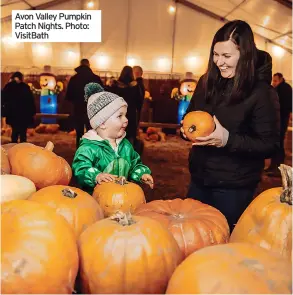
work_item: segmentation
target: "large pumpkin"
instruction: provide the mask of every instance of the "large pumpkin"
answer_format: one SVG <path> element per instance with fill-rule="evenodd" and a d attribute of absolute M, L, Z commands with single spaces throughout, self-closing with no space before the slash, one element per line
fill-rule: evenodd
<path fill-rule="evenodd" d="M 97 200 L 104 212 L 105 218 L 113 214 L 118 211 L 129 212 L 133 213 L 138 206 L 146 202 L 144 193 L 141 187 L 134 183 L 126 181 L 124 176 L 116 179 L 112 182 L 104 182 L 101 184 L 96 186 L 93 193 L 93 197 Z"/>
<path fill-rule="evenodd" d="M 29 198 L 32 194 L 36 192 L 36 188 L 33 182 L 27 178 L 21 176 L 13 175 L 2 175 L 0 176 L 1 182 L 1 203 L 13 200 L 25 199 Z"/>
<path fill-rule="evenodd" d="M 185 257 L 197 250 L 204 247 L 212 245 L 226 243 L 229 239 L 229 227 L 226 218 L 220 211 L 213 207 L 192 199 L 187 199 L 183 200 L 178 198 L 173 200 L 156 200 L 142 205 L 135 211 L 135 215 L 151 217 L 167 227 L 174 237 Z"/>
<path fill-rule="evenodd" d="M 158 222 L 148 217 L 139 217 L 119 212 L 109 218 L 97 222 L 84 231 L 81 235 L 78 242 L 80 259 L 80 275 L 83 294 L 103 294 L 107 293 L 118 294 L 144 294 L 148 293 L 155 294 L 161 294 L 165 292 L 169 279 L 177 265 L 182 261 L 182 254 L 175 240 L 165 227 Z"/>
<path fill-rule="evenodd" d="M 196 137 L 204 137 L 209 135 L 213 132 L 215 128 L 215 124 L 213 119 L 211 115 L 209 113 L 201 111 L 192 111 L 187 114 L 184 118 L 183 122 L 183 126 L 184 132 L 186 136 L 190 141 L 194 142 L 196 141 Z"/>
<path fill-rule="evenodd" d="M 54 147 L 53 142 L 48 142 L 45 148 L 40 147 L 32 144 L 26 143 L 21 143 L 14 146 L 8 151 L 8 155 L 11 166 L 11 173 L 17 175 L 23 176 L 28 178 L 33 181 L 38 189 L 48 186 L 58 184 L 68 185 L 71 177 L 71 168 L 65 160 L 58 156 L 52 151 Z"/>
<path fill-rule="evenodd" d="M 76 241 L 73 231 L 63 217 L 56 214 L 53 209 L 38 203 L 26 200 L 16 200 L 4 203 L 1 206 L 1 290 L 3 294 L 71 294 L 73 290 L 78 267 L 78 255 Z"/>
<path fill-rule="evenodd" d="M 272 251 L 277 252 L 286 257 L 291 258 L 292 252 L 292 168 L 282 164 L 280 167 L 282 177 L 283 187 L 278 187 L 269 189 L 263 192 L 253 200 L 253 201 L 244 212 L 237 223 L 232 233 L 230 240 L 232 242 L 247 242 L 255 244 Z"/>
<path fill-rule="evenodd" d="M 30 200 L 47 205 L 55 209 L 56 213 L 60 214 L 67 220 L 74 230 L 77 237 L 90 225 L 99 220 L 103 218 L 103 212 L 101 208 L 97 202 L 87 193 L 79 189 L 74 187 L 58 185 L 54 185 L 41 189 L 35 193 L 31 195 Z"/>
<path fill-rule="evenodd" d="M 292 272 L 291 263 L 282 257 L 255 245 L 236 243 L 230 243 L 223 245 L 219 245 L 207 247 L 192 254 L 183 261 L 177 268 L 170 279 L 166 294 L 291 294 L 292 290 Z"/>
<path fill-rule="evenodd" d="M 1 174 L 10 174 L 11 168 L 10 170 L 10 165 L 8 157 L 8 155 L 5 149 L 1 146 L 1 156 L 0 160 L 1 166 Z"/>

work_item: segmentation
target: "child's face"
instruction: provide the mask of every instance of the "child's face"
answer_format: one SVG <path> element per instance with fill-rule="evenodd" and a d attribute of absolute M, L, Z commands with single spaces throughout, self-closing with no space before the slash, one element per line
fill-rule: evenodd
<path fill-rule="evenodd" d="M 123 136 L 125 132 L 125 130 L 128 124 L 128 119 L 126 118 L 127 108 L 128 107 L 124 106 L 117 111 L 104 123 L 105 131 L 107 132 L 107 136 L 110 138 L 115 139 L 119 138 Z"/>

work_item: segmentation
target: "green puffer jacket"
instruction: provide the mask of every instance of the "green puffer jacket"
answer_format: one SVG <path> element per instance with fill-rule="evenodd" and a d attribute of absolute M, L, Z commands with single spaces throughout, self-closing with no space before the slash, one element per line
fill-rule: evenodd
<path fill-rule="evenodd" d="M 103 172 L 119 176 L 125 176 L 128 180 L 132 180 L 140 183 L 142 174 L 151 174 L 150 168 L 142 164 L 139 154 L 135 151 L 129 141 L 125 138 L 117 140 L 117 148 L 115 149 L 110 145 L 109 141 L 101 138 L 94 130 L 90 130 L 85 134 L 81 140 L 80 145 L 75 154 L 72 165 L 73 172 L 78 182 L 82 187 L 86 191 L 91 195 L 96 184 L 96 178 L 98 174 Z"/>

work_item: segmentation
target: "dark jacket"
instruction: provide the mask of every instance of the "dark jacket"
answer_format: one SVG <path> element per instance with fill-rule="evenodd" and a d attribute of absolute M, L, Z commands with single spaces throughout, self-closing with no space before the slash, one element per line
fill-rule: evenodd
<path fill-rule="evenodd" d="M 205 100 L 203 88 L 203 77 L 201 77 L 198 84 L 186 113 L 196 110 L 202 110 L 216 116 L 219 121 L 229 132 L 229 138 L 226 146 L 222 148 L 218 148 L 211 146 L 199 147 L 201 146 L 193 146 L 189 158 L 189 167 L 193 183 L 200 185 L 213 187 L 236 188 L 255 188 L 260 179 L 264 164 L 264 159 L 270 157 L 276 150 L 279 146 L 279 108 L 277 95 L 273 88 L 270 84 L 271 80 L 271 57 L 266 53 L 260 52 L 260 58 L 264 58 L 264 64 L 257 68 L 258 79 L 250 95 L 239 102 L 234 104 L 227 104 L 232 87 L 233 79 L 222 79 L 222 91 L 217 95 L 208 103 Z"/>
<path fill-rule="evenodd" d="M 91 82 L 95 82 L 98 83 L 102 86 L 104 85 L 103 84 L 99 76 L 94 74 L 91 69 L 87 66 L 80 66 L 76 68 L 75 67 L 76 75 L 72 76 L 67 86 L 66 99 L 67 100 L 72 102 L 74 107 L 74 116 L 77 118 L 87 118 L 87 115 L 86 104 L 84 100 L 84 89 L 85 85 Z"/>
<path fill-rule="evenodd" d="M 277 93 L 278 93 L 280 105 L 280 109 L 281 117 L 285 116 L 284 117 L 292 112 L 292 88 L 289 84 L 284 81 L 283 82 L 279 84 L 276 88 Z"/>
<path fill-rule="evenodd" d="M 136 81 L 133 81 L 127 85 L 119 81 L 114 80 L 113 86 L 108 89 L 113 93 L 114 93 L 124 98 L 128 105 L 127 112 L 128 125 L 126 129 L 127 137 L 128 138 L 132 137 L 136 137 L 137 127 L 138 126 L 137 117 L 138 111 L 139 113 L 141 109 L 140 94 L 141 89 Z"/>
<path fill-rule="evenodd" d="M 21 124 L 28 127 L 28 126 L 32 125 L 34 121 L 33 118 L 36 113 L 36 110 L 34 98 L 29 86 L 23 82 L 17 83 L 16 81 L 12 81 L 5 85 L 2 91 L 1 99 L 2 105 L 2 116 L 6 118 L 6 123 L 10 125 L 16 125 Z"/>

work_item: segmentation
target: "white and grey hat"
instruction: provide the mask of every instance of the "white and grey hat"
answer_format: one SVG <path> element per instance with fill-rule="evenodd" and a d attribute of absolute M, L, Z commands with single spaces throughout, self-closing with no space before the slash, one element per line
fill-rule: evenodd
<path fill-rule="evenodd" d="M 88 83 L 85 87 L 85 101 L 87 101 L 87 112 L 91 127 L 95 129 L 98 127 L 113 115 L 117 111 L 122 107 L 127 105 L 126 101 L 121 97 L 113 93 L 105 91 L 98 83 Z"/>

